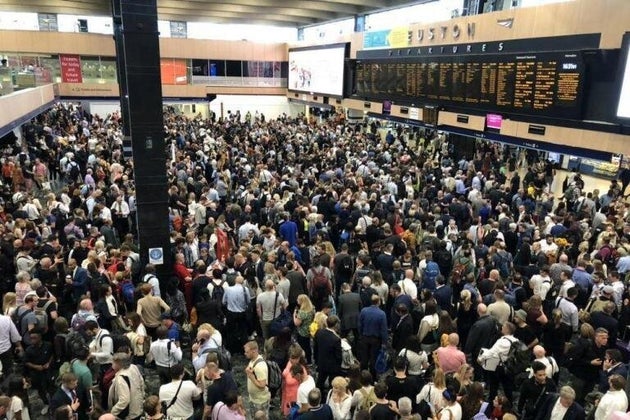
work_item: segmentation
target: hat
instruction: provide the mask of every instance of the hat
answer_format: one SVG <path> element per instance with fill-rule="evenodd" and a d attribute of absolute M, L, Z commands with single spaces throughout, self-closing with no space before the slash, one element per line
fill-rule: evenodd
<path fill-rule="evenodd" d="M 526 320 L 527 318 L 527 313 L 525 310 L 521 309 L 520 309 L 515 312 L 514 317 L 517 317 L 523 320 Z"/>
<path fill-rule="evenodd" d="M 94 315 L 91 314 L 85 317 L 85 322 L 91 321 L 98 322 L 97 317 Z"/>
<path fill-rule="evenodd" d="M 602 292 L 606 294 L 613 294 L 614 292 L 614 288 L 612 286 L 608 285 L 607 285 L 602 288 Z"/>

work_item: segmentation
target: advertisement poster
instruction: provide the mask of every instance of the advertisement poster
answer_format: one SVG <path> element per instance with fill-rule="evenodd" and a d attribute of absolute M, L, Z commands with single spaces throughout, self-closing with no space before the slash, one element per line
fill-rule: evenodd
<path fill-rule="evenodd" d="M 61 73 L 63 83 L 82 83 L 81 59 L 79 55 L 71 55 L 61 54 L 59 57 L 60 61 Z"/>
<path fill-rule="evenodd" d="M 161 67 L 161 83 L 165 85 L 185 85 L 188 83 L 187 78 L 187 69 L 186 60 L 174 59 L 162 59 L 160 63 Z"/>

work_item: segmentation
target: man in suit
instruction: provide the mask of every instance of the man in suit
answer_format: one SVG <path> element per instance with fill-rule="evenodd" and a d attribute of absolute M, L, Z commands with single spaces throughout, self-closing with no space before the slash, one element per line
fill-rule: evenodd
<path fill-rule="evenodd" d="M 82 296 L 86 294 L 88 285 L 88 278 L 89 276 L 87 270 L 79 266 L 77 260 L 71 257 L 68 262 L 68 272 L 72 278 L 66 280 L 67 283 L 72 286 L 72 296 L 75 302 L 79 302 Z"/>
<path fill-rule="evenodd" d="M 591 324 L 595 329 L 600 328 L 605 328 L 608 332 L 608 348 L 613 348 L 616 342 L 618 334 L 618 326 L 619 322 L 613 315 L 616 309 L 616 304 L 612 301 L 607 301 L 602 311 L 591 312 Z"/>
<path fill-rule="evenodd" d="M 538 413 L 536 420 L 549 420 L 553 419 L 572 420 L 585 420 L 585 413 L 583 408 L 575 400 L 575 391 L 569 386 L 563 386 L 560 390 L 560 394 L 553 394 L 547 397 L 541 409 Z"/>
<path fill-rule="evenodd" d="M 477 306 L 477 311 L 479 318 L 471 327 L 464 349 L 464 353 L 471 356 L 475 370 L 475 380 L 481 380 L 482 369 L 477 361 L 481 348 L 490 348 L 495 342 L 499 335 L 499 329 L 496 319 L 489 314 L 485 304 L 481 303 Z"/>
<path fill-rule="evenodd" d="M 86 419 L 90 418 L 87 413 L 91 410 L 92 403 L 90 400 L 89 393 L 83 387 L 79 386 L 79 381 L 75 374 L 71 372 L 64 374 L 61 378 L 61 385 L 54 393 L 50 401 L 49 412 L 54 413 L 60 407 L 67 405 L 71 407 L 73 411 L 77 413 L 80 420 Z"/>
<path fill-rule="evenodd" d="M 346 338 L 351 330 L 353 334 L 353 338 L 351 344 L 354 346 L 358 337 L 358 319 L 361 308 L 361 299 L 359 294 L 351 291 L 351 286 L 347 283 L 343 283 L 341 287 L 341 294 L 338 301 L 337 308 L 337 313 L 341 322 L 341 336 Z"/>
<path fill-rule="evenodd" d="M 453 307 L 452 303 L 453 291 L 450 285 L 446 284 L 446 280 L 443 275 L 438 275 L 436 278 L 436 283 L 437 287 L 433 294 L 433 295 L 440 310 L 446 311 L 453 316 Z"/>
<path fill-rule="evenodd" d="M 413 320 L 406 305 L 404 303 L 400 303 L 395 309 L 398 316 L 398 320 L 396 325 L 394 325 L 393 331 L 392 346 L 396 351 L 397 355 L 406 345 L 408 337 L 414 334 L 414 329 Z"/>
<path fill-rule="evenodd" d="M 334 377 L 338 376 L 341 372 L 342 355 L 341 340 L 336 331 L 339 327 L 340 321 L 337 316 L 331 315 L 326 320 L 327 328 L 319 330 L 316 334 L 314 340 L 314 352 L 316 364 L 318 369 L 317 386 L 320 390 L 324 390 L 326 378 L 331 383 Z"/>

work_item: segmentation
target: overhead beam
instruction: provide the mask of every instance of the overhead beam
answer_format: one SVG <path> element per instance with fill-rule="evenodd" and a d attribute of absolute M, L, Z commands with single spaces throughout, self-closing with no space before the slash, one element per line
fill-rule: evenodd
<path fill-rule="evenodd" d="M 160 10 L 164 11 L 168 9 L 179 9 L 189 14 L 193 12 L 192 14 L 208 12 L 213 13 L 217 12 L 238 13 L 261 15 L 275 15 L 294 16 L 318 19 L 334 19 L 338 17 L 337 13 L 320 9 L 316 11 L 290 7 L 271 7 L 267 8 L 263 11 L 260 7 L 247 5 L 233 4 L 214 4 L 199 8 L 191 9 L 188 1 L 174 1 L 162 1 Z"/>
<path fill-rule="evenodd" d="M 191 16 L 189 11 L 185 11 L 181 9 L 173 8 L 162 8 L 162 13 L 173 16 L 179 16 L 179 21 L 186 17 L 226 18 L 242 19 L 245 18 L 273 21 L 290 22 L 297 24 L 311 24 L 317 22 L 317 19 L 299 16 L 269 15 L 262 15 L 259 13 L 239 13 L 219 11 L 198 11 L 193 15 Z"/>
<path fill-rule="evenodd" d="M 299 6 L 300 9 L 309 10 L 321 11 L 323 10 L 346 15 L 352 16 L 362 11 L 359 7 L 349 4 L 334 2 L 327 2 L 323 3 L 319 0 L 303 0 L 295 4 Z M 226 0 L 220 4 L 227 5 L 238 5 L 253 6 L 261 8 L 276 8 L 280 6 L 278 0 Z M 204 7 L 208 7 L 208 1 L 204 0 L 186 0 L 186 2 L 196 6 Z M 158 6 L 167 2 L 172 1 L 173 0 L 165 0 L 161 1 L 158 1 Z"/>

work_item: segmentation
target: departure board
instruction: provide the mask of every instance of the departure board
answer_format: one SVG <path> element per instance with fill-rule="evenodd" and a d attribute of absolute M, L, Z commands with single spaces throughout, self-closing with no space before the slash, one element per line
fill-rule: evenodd
<path fill-rule="evenodd" d="M 581 115 L 581 104 L 584 79 L 584 63 L 579 52 L 563 53 L 548 52 L 544 53 L 491 55 L 449 56 L 359 60 L 356 67 L 355 94 L 365 100 L 390 100 L 417 105 L 422 103 L 452 105 L 490 110 L 564 118 L 579 119 Z"/>

